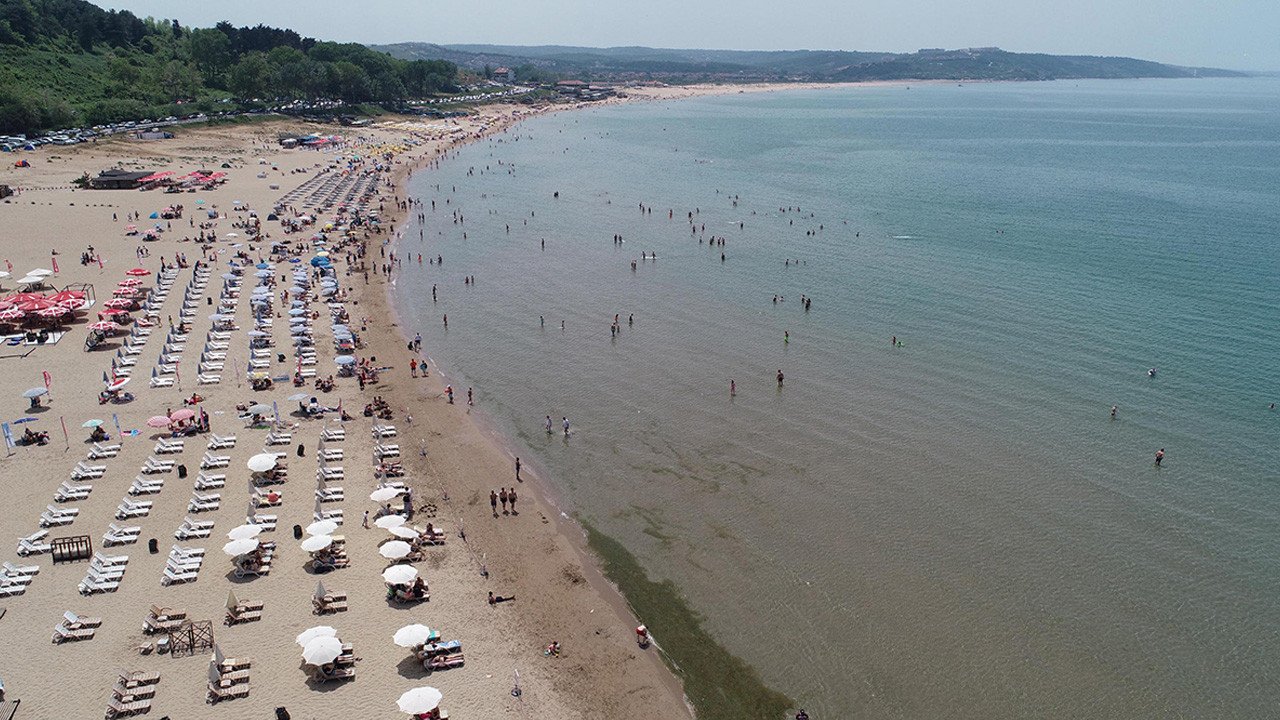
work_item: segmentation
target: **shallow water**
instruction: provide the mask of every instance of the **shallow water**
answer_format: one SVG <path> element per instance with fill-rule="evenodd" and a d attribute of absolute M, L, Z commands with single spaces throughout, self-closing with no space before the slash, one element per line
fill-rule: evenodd
<path fill-rule="evenodd" d="M 540 118 L 472 147 L 411 183 L 428 207 L 427 227 L 408 226 L 397 300 L 407 324 L 461 392 L 474 385 L 478 406 L 533 462 L 546 469 L 564 501 L 635 551 L 655 576 L 675 579 L 721 640 L 817 717 L 1266 716 L 1278 702 L 1280 594 L 1278 455 L 1280 383 L 1280 81 L 1253 79 L 924 86 L 750 94 L 595 109 Z M 561 415 L 574 423 L 569 441 L 558 433 Z M 724 261 L 705 241 L 725 236 Z M 1169 455 L 1158 470 L 1151 457 L 1162 446 Z M 615 340 L 608 329 L 616 312 L 623 328 Z M 629 269 L 642 250 L 659 256 Z M 558 432 L 542 432 L 549 413 Z"/>

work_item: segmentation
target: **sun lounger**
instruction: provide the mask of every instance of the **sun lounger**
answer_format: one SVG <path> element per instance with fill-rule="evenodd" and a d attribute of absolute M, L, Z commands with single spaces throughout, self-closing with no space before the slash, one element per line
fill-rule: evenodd
<path fill-rule="evenodd" d="M 194 489 L 200 491 L 223 488 L 225 485 L 225 474 L 207 474 L 201 471 L 198 475 L 194 485 Z"/>
<path fill-rule="evenodd" d="M 2 566 L 4 574 L 13 577 L 21 576 L 24 577 L 33 577 L 39 574 L 40 566 L 36 565 L 16 565 L 11 562 L 5 561 Z"/>
<path fill-rule="evenodd" d="M 333 462 L 345 460 L 344 459 L 345 454 L 342 448 L 332 448 L 330 449 L 324 449 L 319 451 L 319 457 L 326 462 Z"/>
<path fill-rule="evenodd" d="M 134 687 L 129 687 L 122 681 L 118 680 L 112 689 L 113 698 L 123 701 L 134 701 L 154 698 L 156 687 L 154 684 Z"/>
<path fill-rule="evenodd" d="M 157 684 L 161 679 L 161 674 L 157 671 L 135 671 L 128 673 L 118 673 L 119 681 L 124 684 L 126 688 L 134 688 Z"/>
<path fill-rule="evenodd" d="M 104 567 L 122 567 L 127 565 L 130 559 L 130 555 L 109 555 L 96 550 L 91 559 L 91 565 L 95 564 Z"/>
<path fill-rule="evenodd" d="M 73 641 L 88 640 L 93 638 L 96 631 L 92 628 L 81 628 L 75 629 L 66 627 L 65 623 L 61 623 L 55 626 L 51 641 L 55 644 L 59 644 L 63 642 Z"/>
<path fill-rule="evenodd" d="M 171 378 L 155 377 L 153 376 L 148 383 L 151 388 L 161 388 L 172 387 L 175 381 Z"/>
<path fill-rule="evenodd" d="M 327 614 L 331 613 L 344 612 L 348 610 L 348 605 L 344 594 L 343 599 L 324 600 L 313 598 L 313 613 L 317 615 Z"/>
<path fill-rule="evenodd" d="M 345 429 L 341 428 L 330 428 L 324 430 L 322 433 L 322 438 L 327 441 L 336 442 L 340 442 L 345 440 Z"/>
<path fill-rule="evenodd" d="M 393 425 L 378 424 L 373 426 L 372 430 L 374 438 L 384 438 L 395 437 L 397 434 L 397 428 Z"/>
<path fill-rule="evenodd" d="M 11 597 L 20 596 L 24 594 L 27 588 L 27 584 L 23 583 L 9 582 L 0 581 L 0 597 Z"/>
<path fill-rule="evenodd" d="M 101 459 L 114 457 L 119 454 L 121 447 L 119 444 L 107 445 L 95 442 L 88 454 L 88 460 Z"/>
<path fill-rule="evenodd" d="M 197 378 L 198 384 L 204 385 L 215 384 L 219 384 L 221 380 L 221 376 L 218 374 L 198 373 Z"/>
<path fill-rule="evenodd" d="M 87 499 L 92 489 L 92 485 L 73 485 L 66 481 L 63 481 L 54 495 L 55 502 L 61 503 Z"/>
<path fill-rule="evenodd" d="M 217 456 L 210 453 L 206 452 L 201 460 L 201 469 L 210 469 L 224 467 L 228 467 L 230 460 L 230 456 Z"/>
<path fill-rule="evenodd" d="M 113 592 L 119 588 L 119 580 L 103 580 L 87 577 L 78 585 L 79 592 L 83 595 L 89 595 L 99 593 Z"/>
<path fill-rule="evenodd" d="M 75 521 L 75 515 L 67 515 L 51 513 L 47 511 L 40 515 L 39 525 L 42 527 L 58 527 L 68 525 Z"/>
<path fill-rule="evenodd" d="M 166 567 L 162 579 L 162 585 L 167 586 L 173 584 L 179 584 L 189 582 L 194 582 L 198 577 L 198 571 L 186 569 L 180 569 L 176 570 L 171 567 Z"/>
<path fill-rule="evenodd" d="M 314 521 L 331 520 L 340 525 L 344 523 L 344 513 L 342 509 L 337 509 L 327 510 L 316 508 L 313 514 Z"/>
<path fill-rule="evenodd" d="M 251 609 L 238 607 L 227 611 L 224 623 L 228 625 L 232 625 L 260 621 L 262 614 L 262 609 Z"/>
<path fill-rule="evenodd" d="M 247 697 L 250 691 L 250 684 L 247 682 L 230 684 L 225 686 L 210 681 L 208 684 L 207 701 L 211 704 L 226 700 Z"/>
<path fill-rule="evenodd" d="M 152 701 L 149 699 L 142 699 L 125 702 L 119 699 L 113 699 L 108 704 L 105 716 L 107 720 L 114 720 L 115 718 L 131 716 L 148 712 Z"/>
<path fill-rule="evenodd" d="M 193 496 L 189 503 L 188 508 L 188 512 L 198 513 L 218 510 L 220 506 L 220 494 L 216 493 L 212 493 L 207 495 L 201 495 L 193 492 Z"/>
<path fill-rule="evenodd" d="M 167 473 L 172 471 L 175 465 L 175 461 L 171 460 L 164 460 L 150 456 L 140 469 L 143 474 L 150 474 Z"/>
<path fill-rule="evenodd" d="M 184 572 L 189 571 L 198 572 L 203 563 L 203 557 L 199 556 L 175 556 L 171 554 L 166 562 L 166 568 L 172 569 L 176 572 Z"/>
<path fill-rule="evenodd" d="M 155 444 L 154 451 L 157 454 L 168 454 L 181 453 L 185 447 L 185 441 L 181 440 L 168 440 L 162 439 Z"/>
<path fill-rule="evenodd" d="M 117 351 L 125 356 L 138 356 L 141 352 L 141 347 L 126 343 Z"/>
<path fill-rule="evenodd" d="M 108 546 L 130 544 L 137 542 L 140 536 L 141 530 L 141 526 L 120 526 L 114 523 L 109 523 L 109 529 L 102 537 L 103 545 Z"/>
<path fill-rule="evenodd" d="M 210 450 L 217 450 L 234 448 L 237 440 L 237 435 L 222 436 L 215 434 L 211 434 L 207 448 Z"/>
<path fill-rule="evenodd" d="M 144 517 L 148 515 L 153 505 L 152 501 L 134 501 L 124 500 L 118 507 L 115 516 L 117 520 L 122 520 L 139 517 Z"/>
<path fill-rule="evenodd" d="M 265 443 L 267 446 L 286 445 L 292 443 L 292 433 L 288 432 L 271 432 L 266 435 Z"/>
<path fill-rule="evenodd" d="M 326 682 L 338 680 L 354 679 L 355 675 L 355 668 L 352 666 L 340 666 L 327 673 L 320 668 L 315 668 L 315 676 L 317 681 L 322 682 Z"/>
<path fill-rule="evenodd" d="M 374 455 L 379 459 L 399 457 L 400 455 L 400 451 L 399 446 L 394 444 L 386 445 L 379 444 L 374 446 Z"/>
<path fill-rule="evenodd" d="M 214 362 L 223 363 L 226 358 L 226 353 L 221 351 L 206 351 L 201 354 L 200 359 L 201 363 Z"/>
<path fill-rule="evenodd" d="M 453 654 L 437 655 L 426 658 L 423 662 L 424 669 L 431 671 L 442 670 L 464 666 L 464 657 L 463 653 L 455 653 Z"/>
<path fill-rule="evenodd" d="M 92 466 L 80 461 L 73 469 L 70 475 L 71 479 L 79 481 L 84 480 L 97 479 L 102 477 L 106 470 L 106 465 L 100 465 Z"/>
<path fill-rule="evenodd" d="M 341 465 L 336 467 L 320 467 L 317 471 L 317 479 L 325 481 L 337 481 L 345 479 L 345 471 Z"/>
<path fill-rule="evenodd" d="M 273 514 L 250 513 L 245 519 L 246 524 L 262 525 L 264 532 L 270 532 L 275 531 L 277 524 L 278 516 Z"/>
<path fill-rule="evenodd" d="M 70 610 L 64 613 L 64 622 L 61 624 L 68 629 L 75 630 L 87 628 L 96 628 L 101 626 L 103 621 L 101 617 L 92 617 L 80 616 Z"/>
<path fill-rule="evenodd" d="M 19 539 L 16 551 L 19 556 L 26 556 L 50 552 L 52 548 L 51 544 L 40 539 L 33 539 L 29 537 Z"/>
<path fill-rule="evenodd" d="M 134 356 L 123 356 L 118 353 L 114 361 L 117 366 L 122 368 L 135 367 L 138 359 Z"/>
<path fill-rule="evenodd" d="M 146 481 L 139 476 L 131 485 L 127 492 L 130 496 L 153 494 L 157 494 L 162 491 L 164 484 L 163 480 Z"/>
<path fill-rule="evenodd" d="M 344 491 L 342 487 L 335 487 L 333 488 L 322 488 L 315 491 L 316 497 L 323 503 L 344 501 L 345 497 Z"/>
<path fill-rule="evenodd" d="M 174 534 L 175 539 L 182 540 L 204 539 L 209 537 L 211 533 L 213 525 L 213 521 L 205 522 L 196 522 L 187 517 Z"/>

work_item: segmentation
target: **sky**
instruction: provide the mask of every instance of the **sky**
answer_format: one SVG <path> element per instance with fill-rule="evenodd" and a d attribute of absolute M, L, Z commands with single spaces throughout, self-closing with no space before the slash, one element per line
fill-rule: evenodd
<path fill-rule="evenodd" d="M 996 46 L 1013 51 L 1064 54 L 1121 55 L 1177 64 L 1253 70 L 1280 70 L 1280 0 L 787 0 L 650 0 L 641 3 L 619 0 L 269 0 L 99 0 L 96 4 L 145 16 L 178 19 L 183 25 L 209 26 L 223 19 L 238 25 L 264 24 L 288 28 L 319 39 L 367 43 L 421 42 L 607 46 L 636 45 L 673 48 L 858 50 L 908 52 L 927 47 L 951 48 Z"/>

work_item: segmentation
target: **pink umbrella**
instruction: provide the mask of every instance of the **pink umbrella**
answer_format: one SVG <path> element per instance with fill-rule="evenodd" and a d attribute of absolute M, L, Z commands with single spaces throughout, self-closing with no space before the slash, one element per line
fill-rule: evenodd
<path fill-rule="evenodd" d="M 40 297 L 19 302 L 16 307 L 26 312 L 34 312 L 46 309 L 51 307 L 55 304 L 53 302 L 44 297 Z"/>
<path fill-rule="evenodd" d="M 111 308 L 118 308 L 125 309 L 131 307 L 133 303 L 132 300 L 125 298 L 116 298 L 114 299 L 108 300 L 103 303 L 104 307 Z"/>
<path fill-rule="evenodd" d="M 107 321 L 99 321 L 89 325 L 88 329 L 97 331 L 110 332 L 116 332 L 124 329 L 123 327 L 113 322 Z"/>
<path fill-rule="evenodd" d="M 128 278 L 119 282 L 118 281 L 118 286 L 127 287 L 136 287 L 142 284 L 141 280 L 134 278 Z"/>
<path fill-rule="evenodd" d="M 116 308 L 109 308 L 99 312 L 98 314 L 100 318 L 105 317 L 121 315 L 125 315 L 129 314 L 125 310 Z"/>
<path fill-rule="evenodd" d="M 173 412 L 169 417 L 170 421 L 177 422 L 194 418 L 196 414 L 194 410 L 188 408 L 184 408 Z"/>
<path fill-rule="evenodd" d="M 169 417 L 165 416 L 153 416 L 147 420 L 146 425 L 153 428 L 165 428 L 169 426 L 171 422 Z"/>
<path fill-rule="evenodd" d="M 11 307 L 0 312 L 0 321 L 15 321 L 23 319 L 27 313 L 15 307 Z"/>
<path fill-rule="evenodd" d="M 40 310 L 36 313 L 41 317 L 46 318 L 57 318 L 67 314 L 70 311 L 64 307 L 55 305 L 55 306 Z"/>
<path fill-rule="evenodd" d="M 132 277 L 140 277 L 150 275 L 151 273 L 150 271 L 143 268 L 138 267 L 128 270 L 125 274 Z"/>

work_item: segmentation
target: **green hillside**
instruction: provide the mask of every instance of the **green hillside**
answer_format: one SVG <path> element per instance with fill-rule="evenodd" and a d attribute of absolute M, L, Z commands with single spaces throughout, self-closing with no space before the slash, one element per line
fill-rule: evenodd
<path fill-rule="evenodd" d="M 436 60 L 401 61 L 358 44 L 323 43 L 291 31 L 262 26 L 238 28 L 223 22 L 212 28 L 187 28 L 174 21 L 143 20 L 126 11 L 107 11 L 83 0 L 0 0 L 0 133 L 36 132 L 43 129 L 256 106 L 268 101 L 330 99 L 353 103 L 396 104 L 453 90 L 457 69 L 452 63 Z"/>

